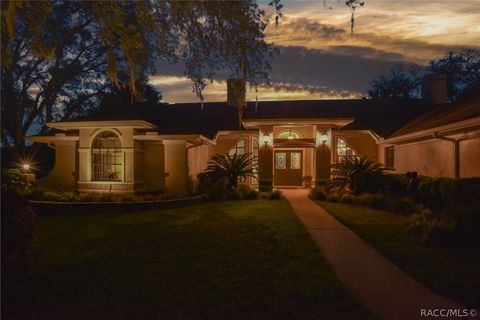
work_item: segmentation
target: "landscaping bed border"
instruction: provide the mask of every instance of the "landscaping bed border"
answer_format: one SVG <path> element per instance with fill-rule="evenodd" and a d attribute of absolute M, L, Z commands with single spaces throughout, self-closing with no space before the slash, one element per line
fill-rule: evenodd
<path fill-rule="evenodd" d="M 163 200 L 141 201 L 126 201 L 122 202 L 118 201 L 98 202 L 72 202 L 48 201 L 30 200 L 29 203 L 38 214 L 59 213 L 86 213 L 120 211 L 126 211 L 149 210 L 185 206 L 198 203 L 202 201 L 202 196 L 195 196 L 193 197 Z"/>

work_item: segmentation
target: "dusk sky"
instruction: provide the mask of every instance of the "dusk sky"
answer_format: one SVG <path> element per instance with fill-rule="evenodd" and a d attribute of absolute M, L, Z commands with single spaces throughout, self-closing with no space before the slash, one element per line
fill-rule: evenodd
<path fill-rule="evenodd" d="M 365 7 L 357 9 L 354 37 L 350 36 L 350 11 L 345 5 L 345 0 L 288 1 L 284 0 L 283 17 L 278 26 L 273 23 L 267 27 L 267 41 L 272 42 L 279 47 L 280 53 L 272 62 L 272 87 L 259 87 L 258 100 L 316 99 L 358 98 L 365 96 L 372 80 L 379 75 L 387 73 L 395 62 L 425 64 L 431 59 L 439 58 L 450 50 L 456 51 L 465 48 L 480 48 L 480 0 L 366 0 Z M 192 91 L 191 81 L 182 76 L 181 66 L 163 66 L 159 71 L 159 75 L 151 75 L 151 81 L 162 93 L 166 102 L 193 102 L 199 100 Z M 205 91 L 205 101 L 226 101 L 226 85 L 224 81 L 213 81 Z M 252 90 L 246 98 L 255 100 L 255 94 Z"/>

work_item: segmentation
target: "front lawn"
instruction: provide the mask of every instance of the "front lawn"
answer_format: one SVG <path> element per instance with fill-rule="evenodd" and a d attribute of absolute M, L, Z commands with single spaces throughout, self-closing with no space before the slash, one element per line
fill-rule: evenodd
<path fill-rule="evenodd" d="M 478 307 L 480 300 L 480 254 L 471 250 L 465 250 L 461 252 L 456 252 L 451 249 L 430 247 L 409 236 L 407 231 L 409 226 L 410 216 L 396 214 L 385 211 L 371 209 L 360 206 L 326 202 L 319 203 L 337 219 L 350 228 L 363 238 L 406 272 L 436 292 L 468 305 Z"/>
<path fill-rule="evenodd" d="M 130 213 L 108 213 L 45 215 L 39 217 L 37 239 L 34 246 L 32 261 L 25 270 L 18 270 L 17 276 L 3 281 L 2 296 L 4 319 L 284 319 L 353 319 L 370 318 L 369 314 L 343 289 L 286 201 L 258 200 L 208 203 L 182 208 Z"/>

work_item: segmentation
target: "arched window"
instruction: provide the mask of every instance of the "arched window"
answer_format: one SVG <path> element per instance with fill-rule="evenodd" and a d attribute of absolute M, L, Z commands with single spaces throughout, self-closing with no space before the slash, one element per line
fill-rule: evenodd
<path fill-rule="evenodd" d="M 288 130 L 287 130 L 280 132 L 277 136 L 278 139 L 300 139 L 301 137 L 299 133 L 290 129 Z"/>
<path fill-rule="evenodd" d="M 344 159 L 349 158 L 349 159 L 355 157 L 356 153 L 352 148 L 351 149 L 345 140 L 341 138 L 337 138 L 337 161 L 338 163 L 343 161 Z"/>
<path fill-rule="evenodd" d="M 96 136 L 92 143 L 92 181 L 122 181 L 122 167 L 123 159 L 122 155 L 121 142 L 118 136 L 114 132 L 105 131 Z"/>
<path fill-rule="evenodd" d="M 229 152 L 230 155 L 234 155 L 235 154 L 239 155 L 244 154 L 247 152 L 246 147 L 246 143 L 245 139 L 239 139 L 236 144 Z"/>

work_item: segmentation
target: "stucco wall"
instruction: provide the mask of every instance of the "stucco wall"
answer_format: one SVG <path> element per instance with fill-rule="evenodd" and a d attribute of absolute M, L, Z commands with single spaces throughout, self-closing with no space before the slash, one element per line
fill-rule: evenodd
<path fill-rule="evenodd" d="M 205 171 L 208 165 L 210 151 L 210 145 L 201 145 L 200 146 L 190 147 L 187 152 L 188 152 L 188 175 L 190 192 L 194 192 L 198 190 L 198 186 L 197 175 L 202 172 Z"/>
<path fill-rule="evenodd" d="M 145 191 L 150 192 L 156 192 L 165 190 L 165 151 L 164 146 L 161 141 L 145 141 L 143 148 L 143 156 L 142 161 L 140 165 L 143 166 L 143 178 Z"/>
<path fill-rule="evenodd" d="M 77 160 L 77 145 L 75 141 L 70 142 L 55 142 L 55 164 L 53 170 L 43 179 L 37 182 L 43 187 L 60 190 L 74 190 L 76 187 L 76 180 L 77 170 L 76 166 Z"/>
<path fill-rule="evenodd" d="M 180 196 L 184 196 L 187 192 L 187 180 L 188 176 L 187 167 L 186 141 L 180 140 L 173 140 L 169 141 L 164 141 L 165 162 L 166 186 L 166 190 L 173 195 Z"/>
<path fill-rule="evenodd" d="M 395 146 L 394 156 L 395 170 L 398 173 L 404 173 L 410 171 L 416 171 L 421 175 L 443 177 L 454 177 L 455 172 L 454 163 L 454 146 L 452 142 L 440 140 L 431 140 L 415 143 Z"/>
<path fill-rule="evenodd" d="M 460 141 L 460 177 L 480 177 L 480 137 L 475 139 Z"/>
<path fill-rule="evenodd" d="M 252 146 L 252 139 L 254 138 L 258 140 L 258 132 L 252 131 L 244 131 L 242 132 L 232 132 L 228 134 L 223 134 L 218 136 L 216 143 L 211 149 L 210 154 L 210 158 L 214 154 L 218 153 L 219 154 L 224 154 L 229 152 L 236 144 L 238 140 L 242 139 L 246 139 L 248 143 L 246 145 L 248 153 L 252 153 L 251 144 Z"/>
<path fill-rule="evenodd" d="M 134 155 L 134 175 L 135 181 L 142 182 L 144 181 L 144 149 L 143 142 L 139 141 L 134 141 L 134 148 L 135 146 Z"/>

